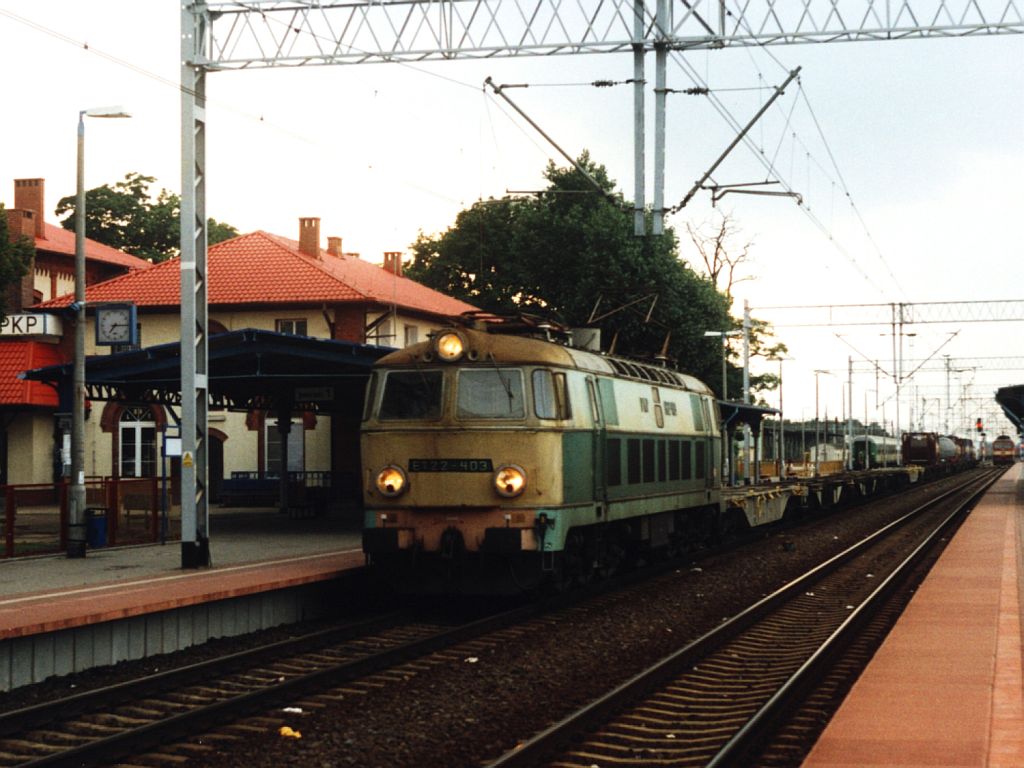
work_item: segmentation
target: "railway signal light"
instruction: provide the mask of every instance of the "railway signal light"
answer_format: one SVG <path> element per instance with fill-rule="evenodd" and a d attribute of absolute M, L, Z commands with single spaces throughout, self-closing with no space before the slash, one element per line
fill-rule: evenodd
<path fill-rule="evenodd" d="M 984 428 L 983 426 L 983 422 L 981 418 L 976 419 L 976 429 L 979 433 L 983 432 Z"/>

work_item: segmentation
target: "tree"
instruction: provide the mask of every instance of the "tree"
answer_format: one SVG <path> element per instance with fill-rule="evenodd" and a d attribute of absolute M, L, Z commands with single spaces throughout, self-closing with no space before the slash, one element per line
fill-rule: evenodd
<path fill-rule="evenodd" d="M 734 327 L 726 299 L 706 277 L 697 274 L 677 256 L 678 240 L 670 228 L 660 237 L 637 238 L 633 233 L 633 212 L 610 197 L 615 187 L 603 166 L 596 165 L 585 151 L 578 162 L 606 193 L 600 195 L 576 168 L 559 168 L 549 162 L 544 174 L 550 186 L 532 198 L 507 197 L 482 201 L 459 213 L 453 226 L 439 236 L 421 234 L 412 245 L 414 261 L 407 271 L 409 277 L 491 312 L 540 312 L 573 327 L 588 326 L 592 313 L 600 317 L 606 348 L 617 335 L 616 352 L 652 358 L 668 339 L 668 354 L 684 369 L 716 387 L 720 381 L 721 349 L 703 336 L 704 330 Z"/>
<path fill-rule="evenodd" d="M 133 172 L 127 174 L 124 180 L 112 185 L 105 185 L 86 191 L 86 237 L 139 257 L 159 262 L 178 255 L 180 239 L 180 196 L 162 188 L 153 201 L 149 189 L 155 178 Z M 208 222 L 207 239 L 210 245 L 239 235 L 236 228 L 210 218 Z M 67 196 L 58 201 L 55 213 L 59 216 L 65 216 L 60 223 L 67 230 L 75 229 L 76 196 Z"/>
<path fill-rule="evenodd" d="M 7 216 L 4 205 L 0 202 L 0 321 L 7 315 L 7 301 L 10 287 L 19 282 L 27 273 L 32 262 L 35 250 L 34 242 L 29 238 L 23 235 L 11 241 Z"/>
<path fill-rule="evenodd" d="M 704 264 L 706 270 L 714 285 L 728 297 L 732 298 L 732 289 L 735 283 L 755 279 L 751 276 L 738 277 L 736 271 L 740 266 L 748 262 L 750 250 L 754 242 L 749 241 L 738 247 L 734 246 L 733 242 L 740 232 L 740 228 L 733 220 L 731 214 L 725 213 L 716 229 L 709 221 L 697 227 L 687 221 L 686 227 L 692 241 Z"/>

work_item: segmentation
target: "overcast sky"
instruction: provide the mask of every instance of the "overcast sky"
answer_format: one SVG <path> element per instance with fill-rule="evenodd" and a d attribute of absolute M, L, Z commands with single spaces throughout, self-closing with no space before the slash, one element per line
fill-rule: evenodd
<path fill-rule="evenodd" d="M 754 244 L 735 291 L 737 317 L 747 299 L 756 316 L 774 322 L 793 359 L 784 364 L 786 414 L 814 418 L 815 382 L 821 415 L 841 416 L 848 357 L 855 360 L 853 407 L 857 417 L 882 418 L 874 400 L 886 401 L 885 420 L 893 421 L 892 338 L 889 326 L 828 327 L 819 312 L 767 310 L 778 305 L 992 301 L 1021 298 L 1024 272 L 1020 222 L 1024 201 L 1024 38 L 1006 36 L 965 39 L 807 45 L 691 53 L 684 60 L 740 124 L 748 120 L 793 67 L 802 74 L 750 133 L 757 151 L 739 146 L 713 176 L 719 184 L 764 181 L 768 175 L 760 156 L 805 200 L 802 208 L 789 198 L 728 195 L 713 209 L 706 191 L 668 222 L 681 234 L 682 257 L 701 267 L 685 231 L 686 223 L 714 228 L 724 211 L 741 230 L 734 245 Z M 260 229 L 295 238 L 299 216 L 320 216 L 322 236 L 343 236 L 345 249 L 377 262 L 385 250 L 406 250 L 419 232 L 444 232 L 460 210 L 479 199 L 543 187 L 541 173 L 549 159 L 565 164 L 542 138 L 482 86 L 484 78 L 531 85 L 507 94 L 569 153 L 588 150 L 632 200 L 632 87 L 593 88 L 592 81 L 632 77 L 631 56 L 591 55 L 559 58 L 214 73 L 208 77 L 208 214 L 245 232 Z M 5 77 L 0 201 L 13 204 L 13 178 L 45 177 L 49 221 L 58 198 L 74 193 L 76 120 L 80 109 L 123 103 L 134 119 L 87 123 L 87 187 L 116 182 L 133 170 L 157 177 L 157 186 L 179 191 L 178 2 L 0 0 L 0 61 Z M 967 358 L 1022 355 L 1019 322 L 907 325 L 903 339 L 904 373 L 934 353 L 935 357 L 904 386 L 900 422 L 928 407 L 925 428 L 945 430 L 946 374 L 938 369 L 950 355 L 950 399 L 978 398 L 952 415 L 951 431 L 998 411 L 990 397 L 997 387 L 1024 381 L 1020 361 L 994 359 L 971 371 Z M 735 134 L 705 97 L 672 95 L 668 107 L 667 204 L 676 204 Z M 680 89 L 694 85 L 677 59 L 669 67 L 668 86 Z M 653 139 L 648 137 L 648 198 L 651 202 Z M 877 381 L 864 359 L 878 360 L 883 373 Z"/>

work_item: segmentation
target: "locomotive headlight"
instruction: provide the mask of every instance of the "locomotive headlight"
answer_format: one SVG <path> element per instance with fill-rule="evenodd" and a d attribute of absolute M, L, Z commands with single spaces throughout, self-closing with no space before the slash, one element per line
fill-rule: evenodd
<path fill-rule="evenodd" d="M 436 349 L 438 357 L 445 362 L 453 362 L 461 358 L 465 349 L 465 345 L 464 341 L 460 335 L 454 332 L 446 332 L 439 335 L 436 340 Z"/>
<path fill-rule="evenodd" d="M 393 465 L 389 465 L 381 470 L 376 477 L 376 486 L 380 493 L 387 497 L 397 497 L 405 491 L 408 485 L 407 478 L 403 470 L 399 467 Z"/>
<path fill-rule="evenodd" d="M 505 465 L 498 468 L 494 476 L 494 485 L 497 492 L 502 496 L 510 498 L 517 496 L 524 490 L 526 483 L 526 474 L 523 469 L 515 465 Z"/>

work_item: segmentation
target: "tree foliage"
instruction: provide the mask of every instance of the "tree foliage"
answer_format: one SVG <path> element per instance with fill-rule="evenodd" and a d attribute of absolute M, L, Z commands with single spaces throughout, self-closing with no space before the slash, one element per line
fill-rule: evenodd
<path fill-rule="evenodd" d="M 490 199 L 459 212 L 454 225 L 442 234 L 430 236 L 421 233 L 412 247 L 415 258 L 406 275 L 490 312 L 540 312 L 574 327 L 600 324 L 605 348 L 617 334 L 616 352 L 642 358 L 656 356 L 668 337 L 668 356 L 683 370 L 702 378 L 717 390 L 720 384 L 721 351 L 718 340 L 704 337 L 704 330 L 735 328 L 735 321 L 728 315 L 728 302 L 708 278 L 697 274 L 678 256 L 678 240 L 670 228 L 660 237 L 635 237 L 632 211 L 608 198 L 615 188 L 604 167 L 596 164 L 585 151 L 578 162 L 607 194 L 599 194 L 576 168 L 559 168 L 549 162 L 544 174 L 549 186 L 535 197 Z M 592 314 L 602 319 L 590 323 Z"/>
<path fill-rule="evenodd" d="M 156 178 L 133 172 L 112 186 L 106 185 L 86 191 L 86 237 L 136 256 L 158 262 L 178 255 L 180 240 L 180 195 L 161 188 L 155 199 L 150 194 L 150 186 Z M 233 226 L 209 218 L 208 222 L 207 239 L 210 245 L 239 235 Z M 60 223 L 65 229 L 74 230 L 76 199 L 73 195 L 62 198 L 58 203 L 55 211 L 58 216 L 65 216 Z"/>
<path fill-rule="evenodd" d="M 12 241 L 10 237 L 7 215 L 4 205 L 0 202 L 0 320 L 7 316 L 7 297 L 9 287 L 18 282 L 29 270 L 35 250 L 34 242 L 26 236 L 21 236 Z"/>

